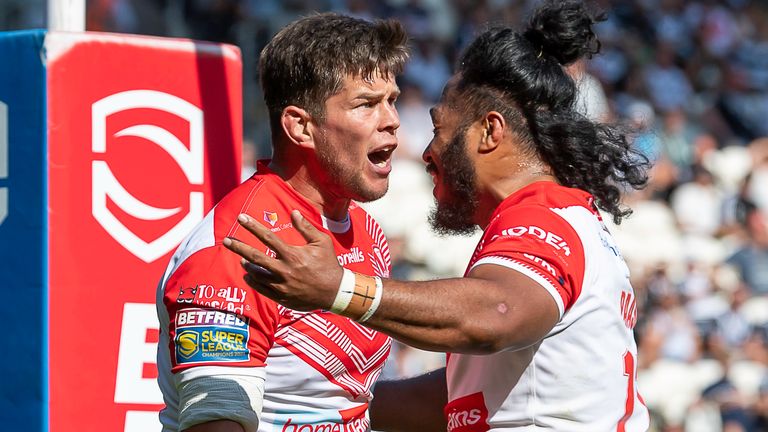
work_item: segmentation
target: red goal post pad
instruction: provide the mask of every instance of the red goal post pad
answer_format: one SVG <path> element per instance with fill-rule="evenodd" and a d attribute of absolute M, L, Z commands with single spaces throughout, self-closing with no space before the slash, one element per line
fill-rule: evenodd
<path fill-rule="evenodd" d="M 183 238 L 214 204 L 240 182 L 242 134 L 242 64 L 239 49 L 230 45 L 175 39 L 114 34 L 53 32 L 46 34 L 48 173 L 49 367 L 50 431 L 58 432 L 93 430 L 126 431 L 160 431 L 157 412 L 162 406 L 155 361 L 158 327 L 154 304 L 156 287 L 170 257 Z"/>

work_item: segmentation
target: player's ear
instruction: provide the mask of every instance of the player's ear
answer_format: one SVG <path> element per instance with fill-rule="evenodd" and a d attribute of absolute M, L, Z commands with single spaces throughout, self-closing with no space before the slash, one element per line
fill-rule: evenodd
<path fill-rule="evenodd" d="M 503 115 L 496 111 L 489 111 L 484 117 L 481 122 L 481 141 L 477 150 L 481 153 L 487 153 L 493 151 L 500 145 L 504 135 L 504 129 L 506 125 Z"/>
<path fill-rule="evenodd" d="M 289 105 L 283 109 L 281 117 L 281 125 L 286 136 L 291 142 L 302 147 L 307 147 L 314 148 L 313 136 L 311 132 L 312 127 L 311 123 L 312 117 L 305 109 L 293 105 Z"/>

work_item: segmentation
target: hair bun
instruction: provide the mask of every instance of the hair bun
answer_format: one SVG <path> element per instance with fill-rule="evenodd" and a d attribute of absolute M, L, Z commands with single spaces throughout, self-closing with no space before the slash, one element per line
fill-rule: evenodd
<path fill-rule="evenodd" d="M 583 57 L 590 57 L 598 52 L 600 48 L 600 43 L 592 29 L 594 23 L 604 20 L 604 16 L 591 13 L 581 1 L 568 0 L 562 1 L 547 0 L 538 7 L 529 20 L 528 27 L 523 34 L 537 52 L 542 52 L 555 58 L 561 65 L 568 65 Z"/>

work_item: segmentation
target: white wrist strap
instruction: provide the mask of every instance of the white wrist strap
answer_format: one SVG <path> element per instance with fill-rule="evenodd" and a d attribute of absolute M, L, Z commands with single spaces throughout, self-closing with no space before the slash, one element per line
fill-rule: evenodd
<path fill-rule="evenodd" d="M 345 268 L 343 268 L 343 274 L 335 299 L 329 311 L 336 314 L 340 314 L 346 310 L 352 299 L 355 289 L 355 276 L 353 272 Z"/>
<path fill-rule="evenodd" d="M 382 281 L 380 277 L 374 277 L 376 285 L 376 291 L 374 295 L 374 298 L 370 307 L 360 318 L 357 322 L 363 323 L 367 321 L 375 313 L 378 308 L 382 298 L 383 294 L 383 285 Z"/>

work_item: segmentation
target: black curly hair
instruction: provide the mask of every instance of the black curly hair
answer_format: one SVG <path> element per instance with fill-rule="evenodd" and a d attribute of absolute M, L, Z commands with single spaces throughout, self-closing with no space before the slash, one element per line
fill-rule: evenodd
<path fill-rule="evenodd" d="M 457 70 L 458 79 L 456 86 L 463 111 L 474 121 L 494 109 L 506 117 L 514 132 L 527 149 L 548 164 L 560 184 L 585 190 L 594 196 L 596 205 L 613 216 L 617 224 L 632 211 L 620 204 L 621 193 L 627 186 L 638 190 L 647 183 L 648 159 L 633 149 L 622 127 L 590 121 L 575 109 L 577 86 L 564 67 L 582 58 L 589 58 L 599 52 L 600 44 L 592 28 L 593 24 L 604 19 L 604 15 L 590 11 L 582 2 L 573 0 L 558 1 L 550 0 L 542 3 L 532 15 L 526 29 L 520 33 L 506 27 L 494 27 L 479 35 L 462 55 Z"/>

